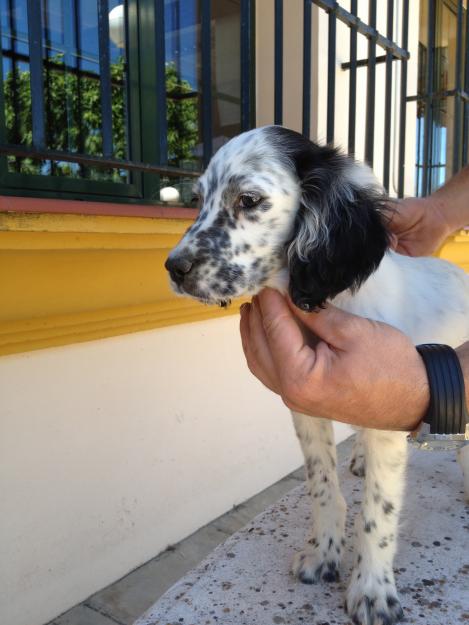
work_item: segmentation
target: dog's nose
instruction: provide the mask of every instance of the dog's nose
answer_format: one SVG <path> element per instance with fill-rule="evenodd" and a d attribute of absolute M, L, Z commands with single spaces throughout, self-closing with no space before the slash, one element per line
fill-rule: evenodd
<path fill-rule="evenodd" d="M 165 263 L 165 267 L 170 274 L 171 278 L 176 284 L 180 284 L 183 282 L 184 278 L 190 271 L 193 265 L 193 261 L 189 257 L 177 256 L 173 257 L 169 256 Z"/>

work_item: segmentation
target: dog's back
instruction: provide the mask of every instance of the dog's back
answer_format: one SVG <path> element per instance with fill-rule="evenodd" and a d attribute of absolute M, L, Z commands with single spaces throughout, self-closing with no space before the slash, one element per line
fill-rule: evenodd
<path fill-rule="evenodd" d="M 469 276 L 460 268 L 453 264 L 443 260 L 429 257 L 413 258 L 394 253 L 389 251 L 383 259 L 377 271 L 373 273 L 355 294 L 343 293 L 335 298 L 334 303 L 347 311 L 390 324 L 406 333 L 415 344 L 432 342 L 443 343 L 456 347 L 469 339 Z"/>

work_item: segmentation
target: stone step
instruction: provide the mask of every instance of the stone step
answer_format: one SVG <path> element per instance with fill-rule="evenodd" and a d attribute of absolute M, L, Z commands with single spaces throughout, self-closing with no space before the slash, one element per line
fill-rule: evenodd
<path fill-rule="evenodd" d="M 347 543 L 340 582 L 310 586 L 300 583 L 289 572 L 292 554 L 302 548 L 311 523 L 308 496 L 304 485 L 298 486 L 214 550 L 201 564 L 183 577 L 162 596 L 134 625 L 331 625 L 350 623 L 343 610 L 344 596 L 352 565 L 353 519 L 359 511 L 362 494 L 362 479 L 353 476 L 348 470 L 348 459 L 344 452 L 351 449 L 348 441 L 339 447 L 339 476 L 343 492 L 348 504 Z M 462 475 L 454 452 L 430 452 L 411 449 L 406 496 L 400 529 L 399 547 L 395 562 L 396 583 L 407 622 L 425 625 L 460 625 L 469 621 L 469 506 L 464 503 Z"/>

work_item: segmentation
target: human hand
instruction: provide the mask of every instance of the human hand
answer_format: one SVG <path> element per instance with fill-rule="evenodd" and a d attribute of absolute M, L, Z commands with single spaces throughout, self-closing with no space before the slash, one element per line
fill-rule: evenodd
<path fill-rule="evenodd" d="M 427 409 L 429 398 L 428 382 L 424 364 L 414 346 L 404 334 L 388 325 L 352 315 L 330 305 L 317 313 L 303 313 L 277 292 L 266 288 L 249 304 L 242 306 L 240 328 L 243 347 L 250 370 L 263 384 L 281 396 L 286 405 L 294 411 L 376 429 L 412 431 L 417 426 Z"/>
<path fill-rule="evenodd" d="M 451 233 L 452 229 L 445 219 L 439 205 L 438 200 L 430 196 L 425 198 L 407 198 L 400 201 L 392 202 L 391 206 L 394 212 L 388 225 L 393 236 L 392 247 L 399 253 L 410 256 L 428 256 L 434 253 Z"/>

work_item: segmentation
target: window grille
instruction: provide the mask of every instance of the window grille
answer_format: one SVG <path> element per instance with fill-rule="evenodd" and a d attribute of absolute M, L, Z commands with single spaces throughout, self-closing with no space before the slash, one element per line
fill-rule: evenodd
<path fill-rule="evenodd" d="M 431 193 L 468 162 L 469 111 L 469 14 L 467 2 L 462 0 L 423 0 L 421 4 L 421 28 L 419 40 L 419 76 L 417 94 L 409 97 L 408 101 L 417 101 L 417 132 L 416 195 L 426 195 Z"/>
<path fill-rule="evenodd" d="M 349 76 L 347 149 L 351 154 L 356 151 L 357 69 L 366 67 L 367 83 L 365 98 L 365 160 L 372 166 L 378 149 L 383 150 L 383 186 L 390 189 L 392 91 L 398 72 L 400 76 L 399 99 L 397 189 L 399 197 L 403 195 L 406 152 L 407 103 L 417 102 L 416 194 L 424 195 L 431 192 L 468 161 L 469 105 L 469 13 L 466 0 L 422 0 L 421 6 L 426 18 L 422 19 L 418 94 L 408 96 L 407 78 L 409 23 L 409 0 L 402 0 L 399 28 L 394 28 L 396 2 L 386 1 L 386 28 L 381 33 L 377 28 L 378 0 L 369 0 L 367 22 L 357 16 L 357 0 L 350 0 L 346 8 L 334 0 L 303 0 L 303 81 L 302 94 L 302 132 L 311 136 L 312 81 L 312 5 L 328 14 L 326 140 L 334 142 L 335 127 L 337 20 L 346 25 L 350 34 L 349 59 L 340 66 Z M 213 96 L 215 91 L 213 64 L 213 17 L 216 5 L 210 0 L 198 0 L 200 15 L 200 91 L 197 95 L 184 88 L 171 96 L 183 101 L 200 95 L 201 136 L 200 167 L 183 162 L 173 163 L 168 148 L 167 93 L 165 71 L 165 4 L 176 0 L 129 0 L 125 2 L 125 42 L 131 82 L 137 85 L 132 91 L 126 83 L 129 113 L 126 152 L 116 157 L 112 109 L 113 82 L 109 49 L 109 9 L 119 0 L 96 0 L 98 28 L 99 102 L 102 112 L 100 130 L 101 154 L 88 154 L 78 140 L 73 150 L 49 149 L 47 142 L 47 107 L 45 82 L 50 72 L 60 70 L 44 52 L 44 9 L 49 0 L 0 0 L 2 16 L 19 1 L 27 8 L 28 52 L 3 46 L 3 59 L 29 62 L 31 97 L 31 136 L 29 142 L 7 141 L 5 130 L 5 95 L 0 106 L 0 159 L 38 159 L 119 173 L 129 183 L 123 195 L 127 201 L 158 201 L 159 178 L 191 178 L 199 174 L 194 170 L 205 166 L 215 150 Z M 254 71 L 255 24 L 254 19 L 255 0 L 236 0 L 239 7 L 239 131 L 255 126 Z M 283 120 L 284 11 L 288 10 L 288 1 L 272 0 L 274 15 L 274 123 L 281 124 Z M 385 64 L 384 139 L 378 146 L 375 140 L 376 68 L 379 63 Z M 448 51 L 440 41 L 445 10 L 451 12 L 455 48 Z M 367 39 L 367 58 L 357 58 L 357 43 L 359 36 Z M 62 0 L 71 7 L 85 0 Z M 449 104 L 452 108 L 451 124 L 446 123 Z M 68 68 L 86 75 L 86 67 Z M 452 71 L 454 80 L 450 85 L 444 82 Z M 2 188 L 10 186 L 2 174 Z M 25 177 L 18 179 L 17 189 L 24 183 Z M 101 195 L 113 195 L 107 187 Z M 151 192 L 141 191 L 146 183 Z M 146 108 L 147 97 L 152 103 Z"/>
<path fill-rule="evenodd" d="M 252 61 L 253 57 L 253 2 L 249 0 L 224 0 L 216 3 L 207 0 L 0 0 L 3 96 L 0 106 L 0 151 L 2 192 L 36 185 L 36 191 L 48 191 L 56 197 L 56 191 L 87 192 L 87 196 L 120 197 L 128 201 L 159 201 L 160 182 L 188 182 L 185 201 L 190 201 L 190 181 L 208 161 L 219 144 L 253 125 Z M 85 132 L 68 133 L 68 139 L 57 147 L 51 139 L 55 127 L 50 118 L 49 77 L 59 72 L 76 83 L 64 96 L 74 98 L 73 111 L 66 101 L 62 107 L 69 117 L 76 116 L 75 92 L 85 80 L 94 81 L 95 112 L 100 111 L 99 122 Z M 238 83 L 229 90 L 216 70 L 225 42 L 215 32 L 222 23 L 231 27 L 229 35 L 239 42 L 230 46 L 238 50 Z M 190 143 L 191 154 L 185 158 L 174 154 L 174 134 L 181 131 L 177 120 L 170 121 L 176 106 L 190 108 L 192 102 L 197 109 L 196 117 L 188 115 L 184 123 L 188 134 L 196 124 L 197 140 Z M 122 67 L 116 80 L 110 33 L 110 12 L 118 6 L 122 7 L 124 25 Z M 82 46 L 86 10 L 94 12 L 96 49 L 94 69 Z M 189 54 L 193 56 L 191 71 L 197 84 L 194 89 L 175 69 L 172 89 L 167 85 L 172 64 L 185 63 Z M 117 82 L 125 93 L 121 98 L 127 127 L 117 128 L 113 96 Z M 21 130 L 5 118 L 5 106 L 20 112 L 22 99 L 31 101 L 30 114 L 23 108 Z M 64 42 L 58 58 L 54 48 L 51 23 L 60 21 L 55 12 L 60 11 Z M 91 170 L 94 180 L 68 180 L 66 173 L 88 174 Z M 19 78 L 24 81 L 27 77 L 29 85 L 19 95 Z M 193 49 L 181 60 L 189 39 Z M 224 130 L 217 144 L 214 127 Z M 120 131 L 120 142 L 116 151 L 116 132 Z M 223 111 L 228 120 L 224 126 L 221 120 Z M 67 119 L 65 125 L 72 123 L 77 131 L 77 123 Z M 168 53 L 176 45 L 169 64 Z M 61 180 L 52 180 L 54 174 L 61 174 Z M 25 163 L 30 165 L 31 171 L 25 171 Z M 93 142 L 94 150 L 86 149 Z M 190 13 L 193 21 L 186 23 Z M 18 22 L 23 32 L 19 35 Z"/>

